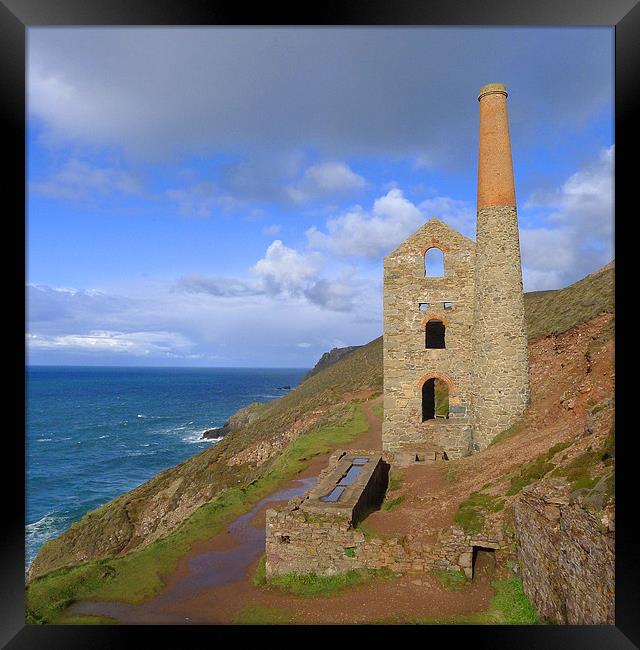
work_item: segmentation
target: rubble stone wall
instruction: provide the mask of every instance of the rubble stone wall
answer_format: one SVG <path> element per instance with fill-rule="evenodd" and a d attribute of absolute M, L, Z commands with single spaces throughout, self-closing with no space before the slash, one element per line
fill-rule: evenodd
<path fill-rule="evenodd" d="M 589 506 L 579 494 L 571 495 L 566 481 L 559 480 L 523 489 L 519 499 L 513 503 L 518 555 L 520 561 L 525 592 L 542 618 L 552 623 L 565 624 L 614 624 L 614 571 L 615 567 L 614 520 L 612 507 L 601 510 Z"/>
<path fill-rule="evenodd" d="M 326 575 L 333 575 L 361 568 L 376 569 L 387 568 L 397 573 L 423 573 L 432 569 L 443 569 L 462 570 L 471 579 L 474 546 L 495 549 L 500 552 L 504 545 L 501 533 L 468 535 L 456 525 L 444 530 L 435 544 L 428 544 L 398 536 L 366 539 L 362 531 L 352 526 L 352 522 L 347 517 L 332 515 L 324 515 L 306 512 L 299 507 L 305 497 L 298 497 L 290 501 L 283 509 L 268 509 L 266 516 L 266 575 L 281 575 L 290 573 Z"/>

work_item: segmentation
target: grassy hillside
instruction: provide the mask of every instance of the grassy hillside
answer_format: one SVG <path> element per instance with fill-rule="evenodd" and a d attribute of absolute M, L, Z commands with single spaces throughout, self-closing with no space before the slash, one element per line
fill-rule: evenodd
<path fill-rule="evenodd" d="M 248 483 L 228 487 L 198 509 L 167 536 L 123 555 L 93 560 L 74 566 L 64 566 L 33 579 L 28 585 L 26 601 L 26 619 L 28 623 L 42 623 L 67 622 L 61 614 L 75 601 L 84 599 L 97 600 L 113 600 L 131 603 L 140 603 L 152 597 L 164 587 L 163 577 L 175 571 L 178 560 L 187 553 L 194 542 L 208 539 L 220 531 L 223 526 L 250 509 L 261 499 L 275 491 L 282 482 L 299 474 L 314 456 L 328 452 L 348 443 L 367 429 L 367 423 L 360 404 L 347 404 L 334 405 L 325 425 L 314 429 L 291 443 L 267 465 L 263 467 L 260 477 Z"/>
<path fill-rule="evenodd" d="M 41 575 L 60 567 L 108 557 L 117 557 L 147 545 L 169 534 L 221 491 L 232 486 L 246 485 L 263 475 L 273 460 L 257 465 L 253 463 L 234 463 L 232 459 L 242 451 L 265 442 L 274 445 L 277 450 L 284 448 L 283 434 L 292 430 L 299 433 L 307 428 L 319 429 L 335 421 L 336 413 L 329 406 L 346 402 L 344 395 L 367 387 L 382 390 L 382 339 L 378 338 L 340 361 L 306 380 L 292 392 L 272 403 L 247 426 L 229 434 L 223 440 L 177 466 L 161 473 L 137 488 L 90 512 L 59 537 L 46 543 L 39 552 L 30 569 L 30 577 Z"/>
<path fill-rule="evenodd" d="M 545 335 L 561 333 L 604 312 L 613 313 L 614 307 L 614 263 L 613 261 L 600 270 L 563 289 L 558 290 L 531 292 L 525 294 L 525 310 L 528 335 L 530 339 Z"/>

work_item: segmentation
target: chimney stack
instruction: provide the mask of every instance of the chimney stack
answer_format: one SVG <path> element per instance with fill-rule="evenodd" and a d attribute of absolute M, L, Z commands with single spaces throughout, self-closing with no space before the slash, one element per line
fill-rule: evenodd
<path fill-rule="evenodd" d="M 474 417 L 473 449 L 477 451 L 486 447 L 497 434 L 511 426 L 523 413 L 529 401 L 530 392 L 526 325 L 525 321 L 517 212 L 507 110 L 507 91 L 503 84 L 493 83 L 484 86 L 479 93 L 480 118 L 478 173 L 473 348 L 474 369 L 473 410 Z"/>
<path fill-rule="evenodd" d="M 477 210 L 493 206 L 515 206 L 516 202 L 507 109 L 507 91 L 503 84 L 494 83 L 483 86 L 478 97 L 480 105 L 480 121 L 477 202 Z"/>

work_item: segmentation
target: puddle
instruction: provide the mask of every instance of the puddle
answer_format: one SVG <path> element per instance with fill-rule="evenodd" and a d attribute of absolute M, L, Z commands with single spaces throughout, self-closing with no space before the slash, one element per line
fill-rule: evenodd
<path fill-rule="evenodd" d="M 337 502 L 346 488 L 342 486 L 335 486 L 330 493 L 322 497 L 320 497 L 320 501 L 327 502 Z"/>
<path fill-rule="evenodd" d="M 132 605 L 123 603 L 102 601 L 81 601 L 71 606 L 66 612 L 70 615 L 93 615 L 114 617 L 120 622 L 137 623 L 176 622 L 168 619 L 165 608 L 182 599 L 194 596 L 207 588 L 219 586 L 242 579 L 246 574 L 247 567 L 259 557 L 264 550 L 265 542 L 265 530 L 263 526 L 256 528 L 249 523 L 266 504 L 276 501 L 282 501 L 304 494 L 318 482 L 317 477 L 295 480 L 299 485 L 276 492 L 258 502 L 251 511 L 233 521 L 227 529 L 238 544 L 229 550 L 206 552 L 196 555 L 188 561 L 188 574 L 170 587 L 163 590 L 154 598 L 140 605 Z M 178 622 L 197 622 L 180 616 Z"/>
<path fill-rule="evenodd" d="M 345 476 L 339 481 L 339 485 L 344 485 L 342 486 L 350 485 L 361 472 L 363 469 L 363 465 L 351 465 Z"/>

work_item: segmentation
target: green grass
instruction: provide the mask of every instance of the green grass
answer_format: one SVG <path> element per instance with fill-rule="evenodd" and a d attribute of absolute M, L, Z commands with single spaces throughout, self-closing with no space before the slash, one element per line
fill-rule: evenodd
<path fill-rule="evenodd" d="M 492 600 L 491 604 L 491 608 L 498 616 L 503 624 L 538 624 L 540 621 L 536 611 L 524 592 L 523 584 L 521 579 L 517 577 L 512 577 L 507 579 L 498 581 L 494 584 L 496 590 L 496 594 Z"/>
<path fill-rule="evenodd" d="M 602 472 L 597 472 L 594 476 L 594 471 L 598 465 L 602 464 L 606 468 L 610 467 L 613 461 L 614 451 L 614 434 L 613 429 L 600 448 L 596 450 L 588 450 L 574 459 L 566 465 L 558 468 L 554 470 L 553 475 L 565 477 L 570 484 L 572 492 L 582 489 L 591 490 L 596 487 L 602 478 Z M 607 498 L 612 495 L 613 478 L 608 484 L 607 482 L 605 497 Z"/>
<path fill-rule="evenodd" d="M 520 430 L 521 426 L 521 422 L 516 422 L 507 429 L 497 434 L 489 444 L 491 446 L 499 444 L 512 437 Z"/>
<path fill-rule="evenodd" d="M 352 558 L 354 558 L 356 554 L 355 550 L 356 549 L 352 547 L 348 547 L 344 549 L 344 552 L 345 556 Z"/>
<path fill-rule="evenodd" d="M 454 521 L 468 534 L 478 533 L 483 530 L 485 521 L 485 514 L 489 512 L 498 512 L 504 508 L 505 500 L 498 497 L 496 497 L 476 491 L 471 493 L 468 499 L 462 502 L 459 507 L 454 516 Z"/>
<path fill-rule="evenodd" d="M 498 580 L 493 583 L 496 592 L 487 610 L 470 614 L 442 617 L 413 617 L 408 620 L 398 620 L 392 621 L 398 623 L 421 624 L 470 624 L 501 625 L 530 625 L 539 624 L 540 620 L 534 608 L 524 592 L 521 578 L 514 576 L 503 580 Z"/>
<path fill-rule="evenodd" d="M 117 620 L 110 617 L 106 617 L 93 615 L 76 615 L 72 616 L 67 616 L 61 617 L 56 620 L 56 624 L 61 625 L 109 625 L 118 624 Z"/>
<path fill-rule="evenodd" d="M 569 446 L 573 443 L 567 442 L 559 443 L 551 448 L 546 452 L 535 459 L 525 464 L 511 477 L 510 486 L 506 494 L 510 496 L 514 495 L 521 491 L 524 487 L 535 481 L 540 479 L 554 469 L 555 465 L 549 461 L 557 454 Z"/>
<path fill-rule="evenodd" d="M 291 624 L 296 622 L 296 614 L 290 610 L 262 605 L 250 605 L 242 608 L 236 616 L 233 622 L 236 624 L 253 625 L 274 625 Z"/>
<path fill-rule="evenodd" d="M 398 489 L 402 484 L 402 476 L 398 470 L 392 469 L 390 473 L 389 481 L 387 489 L 387 493 Z"/>
<path fill-rule="evenodd" d="M 362 521 L 356 525 L 356 529 L 363 533 L 366 542 L 379 536 L 377 533 L 366 521 Z"/>
<path fill-rule="evenodd" d="M 83 599 L 117 601 L 138 604 L 156 595 L 164 586 L 163 578 L 174 570 L 178 560 L 186 553 L 195 541 L 209 538 L 219 532 L 225 524 L 247 511 L 261 499 L 275 491 L 282 482 L 296 475 L 306 467 L 306 461 L 316 455 L 328 452 L 352 440 L 367 429 L 367 422 L 360 406 L 350 404 L 341 424 L 323 427 L 303 435 L 287 447 L 270 466 L 263 476 L 244 487 L 227 489 L 214 499 L 201 507 L 170 535 L 140 550 L 134 551 L 120 558 L 94 561 L 75 567 L 62 568 L 34 580 L 28 586 L 26 597 L 26 619 L 28 623 L 52 623 L 75 601 Z"/>
<path fill-rule="evenodd" d="M 524 297 L 527 331 L 530 338 L 563 332 L 580 323 L 585 322 L 604 312 L 613 313 L 614 295 L 614 266 L 611 264 L 598 271 L 561 290 L 543 291 L 526 293 Z"/>
<path fill-rule="evenodd" d="M 382 510 L 387 512 L 391 511 L 401 505 L 405 499 L 404 494 L 392 500 L 387 501 L 382 505 Z"/>
<path fill-rule="evenodd" d="M 387 568 L 380 569 L 355 569 L 342 574 L 327 576 L 311 573 L 305 574 L 291 573 L 280 576 L 274 576 L 266 578 L 266 586 L 275 587 L 297 596 L 306 597 L 329 597 L 348 588 L 374 580 L 391 580 L 397 576 Z"/>
<path fill-rule="evenodd" d="M 524 487 L 535 481 L 540 479 L 553 469 L 555 465 L 546 461 L 542 456 L 523 465 L 515 476 L 511 477 L 511 485 L 507 491 L 507 495 L 511 496 L 516 494 L 521 491 Z"/>
<path fill-rule="evenodd" d="M 436 378 L 434 384 L 435 416 L 448 417 L 449 413 L 449 394 L 446 382 Z"/>
<path fill-rule="evenodd" d="M 382 419 L 384 416 L 384 408 L 382 403 L 380 403 L 372 406 L 372 412 L 378 417 Z"/>
<path fill-rule="evenodd" d="M 433 573 L 442 587 L 448 591 L 458 591 L 464 588 L 469 582 L 464 572 L 460 569 L 455 570 L 449 569 L 433 569 Z"/>
<path fill-rule="evenodd" d="M 253 579 L 253 584 L 256 586 L 261 586 L 266 584 L 266 555 L 263 553 L 259 559 Z"/>

